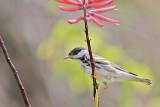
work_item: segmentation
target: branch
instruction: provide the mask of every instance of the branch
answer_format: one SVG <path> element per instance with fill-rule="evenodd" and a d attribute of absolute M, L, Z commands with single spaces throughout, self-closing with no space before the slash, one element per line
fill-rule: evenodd
<path fill-rule="evenodd" d="M 91 39 L 89 37 L 88 25 L 86 17 L 87 17 L 86 7 L 83 8 L 84 12 L 84 20 L 85 28 L 86 40 L 89 54 L 90 58 L 90 61 L 92 70 L 92 74 L 93 86 L 93 91 L 94 103 L 96 104 L 93 104 L 97 107 L 99 104 L 98 105 L 98 100 L 95 99 L 99 98 L 95 95 L 99 95 L 97 93 L 98 87 L 95 76 L 95 62 L 92 54 L 91 43 L 90 44 Z M 84 2 L 85 4 L 85 1 Z"/>
<path fill-rule="evenodd" d="M 17 83 L 22 95 L 24 102 L 26 106 L 27 107 L 31 107 L 31 105 L 27 96 L 27 94 L 23 85 L 19 76 L 18 72 L 12 62 L 10 58 L 6 48 L 2 39 L 1 34 L 0 36 L 0 45 L 2 49 L 5 56 L 7 62 L 11 69 L 13 73 Z"/>

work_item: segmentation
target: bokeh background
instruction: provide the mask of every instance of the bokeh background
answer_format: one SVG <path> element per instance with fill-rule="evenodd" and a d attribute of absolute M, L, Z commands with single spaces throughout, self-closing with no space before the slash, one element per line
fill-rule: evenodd
<path fill-rule="evenodd" d="M 21 77 L 33 107 L 93 107 L 92 88 L 92 79 L 83 73 L 80 69 L 79 65 L 74 61 L 70 60 L 64 61 L 63 59 L 72 48 L 81 46 L 82 47 L 86 47 L 83 23 L 81 23 L 74 25 L 70 25 L 67 23 L 67 19 L 75 17 L 80 14 L 79 12 L 71 13 L 63 12 L 57 9 L 58 4 L 53 0 L 0 0 L 0 33 L 4 40 L 12 60 L 14 63 Z M 100 97 L 100 107 L 160 107 L 160 86 L 159 82 L 160 74 L 160 67 L 159 63 L 160 59 L 160 51 L 159 47 L 160 45 L 160 29 L 160 10 L 159 6 L 160 2 L 159 0 L 115 0 L 118 10 L 103 14 L 109 17 L 120 21 L 120 25 L 118 26 L 107 23 L 105 23 L 105 28 L 102 29 L 91 23 L 89 25 L 90 35 L 92 39 L 92 46 L 93 52 L 121 66 L 129 71 L 137 74 L 143 77 L 151 79 L 153 83 L 152 86 L 147 86 L 141 83 L 129 82 L 114 83 L 110 85 L 108 90 Z M 1 49 L 0 50 L 0 107 L 25 107 L 21 95 L 11 71 L 7 64 Z M 102 87 L 101 83 L 99 87 Z"/>

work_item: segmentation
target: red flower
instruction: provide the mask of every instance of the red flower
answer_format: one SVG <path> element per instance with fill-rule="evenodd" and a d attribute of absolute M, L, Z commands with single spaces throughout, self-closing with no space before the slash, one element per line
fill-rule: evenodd
<path fill-rule="evenodd" d="M 90 10 L 87 12 L 87 16 L 86 17 L 82 16 L 75 19 L 69 20 L 67 21 L 71 24 L 73 24 L 77 23 L 82 20 L 87 19 L 89 21 L 91 21 L 98 25 L 98 26 L 103 27 L 105 26 L 100 22 L 96 19 L 98 19 L 108 22 L 115 24 L 118 24 L 118 21 L 116 20 L 111 19 L 104 16 L 97 14 L 100 13 L 106 12 L 108 11 L 115 10 L 116 6 L 106 7 L 104 6 L 107 6 L 111 4 L 114 0 L 55 0 L 64 4 L 72 5 L 69 7 L 63 6 L 59 6 L 60 9 L 64 11 L 69 11 L 71 12 L 79 10 L 83 10 L 84 8 L 87 9 L 92 9 L 94 10 Z M 105 8 L 102 8 L 103 7 Z"/>
<path fill-rule="evenodd" d="M 105 0 L 89 0 L 89 2 L 100 2 Z"/>

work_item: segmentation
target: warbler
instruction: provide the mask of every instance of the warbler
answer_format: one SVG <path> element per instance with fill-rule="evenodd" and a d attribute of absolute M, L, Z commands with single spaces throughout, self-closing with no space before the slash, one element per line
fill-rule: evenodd
<path fill-rule="evenodd" d="M 148 79 L 139 77 L 139 76 L 133 73 L 127 71 L 115 64 L 97 55 L 93 54 L 93 58 L 95 63 L 95 77 L 103 83 L 105 88 L 103 89 L 106 89 L 109 83 L 114 82 L 116 82 L 126 80 L 134 81 L 139 82 L 146 83 L 144 84 L 150 85 L 151 83 L 152 82 Z M 67 59 L 72 59 L 77 61 L 80 65 L 82 70 L 89 75 L 92 76 L 92 70 L 90 60 L 89 52 L 85 48 L 79 47 L 78 48 L 74 48 L 74 49 L 70 51 L 67 57 L 64 58 Z"/>

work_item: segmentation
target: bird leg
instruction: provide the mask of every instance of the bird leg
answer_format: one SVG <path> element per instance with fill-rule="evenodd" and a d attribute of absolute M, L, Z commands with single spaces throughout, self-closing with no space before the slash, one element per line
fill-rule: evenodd
<path fill-rule="evenodd" d="M 99 91 L 98 96 L 99 96 L 108 89 L 108 84 L 106 82 L 102 82 L 104 83 L 104 87 Z M 94 78 L 98 78 L 96 77 L 101 76 L 95 72 L 94 73 Z M 99 84 L 96 84 L 96 88 L 98 91 Z M 106 78 L 108 80 L 109 80 L 111 79 L 107 77 L 103 77 Z"/>
<path fill-rule="evenodd" d="M 108 87 L 107 83 L 104 83 L 104 87 L 100 90 L 98 94 L 99 96 L 108 89 Z"/>

